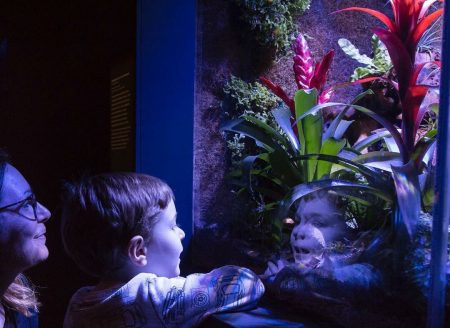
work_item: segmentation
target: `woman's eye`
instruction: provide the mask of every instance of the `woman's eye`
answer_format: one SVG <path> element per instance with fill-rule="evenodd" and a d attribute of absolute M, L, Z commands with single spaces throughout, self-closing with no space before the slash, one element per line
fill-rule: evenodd
<path fill-rule="evenodd" d="M 31 200 L 27 200 L 22 206 L 23 207 L 33 207 L 33 202 Z"/>

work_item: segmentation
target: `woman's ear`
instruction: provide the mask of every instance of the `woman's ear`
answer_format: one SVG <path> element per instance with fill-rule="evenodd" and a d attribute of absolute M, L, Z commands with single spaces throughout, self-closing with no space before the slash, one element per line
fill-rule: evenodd
<path fill-rule="evenodd" d="M 128 256 L 131 261 L 134 265 L 140 266 L 144 266 L 147 265 L 147 247 L 145 246 L 145 242 L 142 236 L 138 235 L 136 235 L 130 239 L 128 247 Z"/>

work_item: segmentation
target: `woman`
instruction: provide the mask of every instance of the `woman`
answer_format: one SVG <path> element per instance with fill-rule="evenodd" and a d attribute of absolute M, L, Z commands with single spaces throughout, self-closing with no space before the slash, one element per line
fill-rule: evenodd
<path fill-rule="evenodd" d="M 46 240 L 45 235 L 46 229 L 44 223 L 49 219 L 51 214 L 46 208 L 36 201 L 35 197 L 29 185 L 20 172 L 8 163 L 6 154 L 0 151 L 0 328 L 21 327 L 37 327 L 37 309 L 39 304 L 34 291 L 30 286 L 22 272 L 44 260 L 48 257 L 48 250 L 45 244 Z"/>

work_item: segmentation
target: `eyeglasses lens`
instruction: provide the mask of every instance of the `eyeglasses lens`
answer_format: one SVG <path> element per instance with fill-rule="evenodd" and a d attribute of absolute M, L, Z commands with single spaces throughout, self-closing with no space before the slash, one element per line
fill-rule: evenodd
<path fill-rule="evenodd" d="M 31 220 L 37 220 L 37 215 L 36 211 L 37 205 L 36 199 L 33 195 L 26 200 L 20 208 L 19 210 L 20 214 Z"/>

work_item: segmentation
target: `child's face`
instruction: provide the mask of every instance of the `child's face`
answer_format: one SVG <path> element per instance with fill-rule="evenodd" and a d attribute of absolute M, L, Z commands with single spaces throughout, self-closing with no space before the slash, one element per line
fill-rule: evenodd
<path fill-rule="evenodd" d="M 337 209 L 334 203 L 326 198 L 315 198 L 301 203 L 296 215 L 299 223 L 293 230 L 291 236 L 291 245 L 296 263 L 311 267 L 316 266 L 321 258 L 325 248 L 334 242 L 342 240 L 350 236 L 350 232 L 343 218 L 343 211 Z"/>
<path fill-rule="evenodd" d="M 180 255 L 183 249 L 181 241 L 185 235 L 183 230 L 177 226 L 176 221 L 177 214 L 174 202 L 171 200 L 166 209 L 163 210 L 159 215 L 156 223 L 153 228 L 150 240 L 147 246 L 147 254 L 148 264 L 146 269 L 150 272 L 162 277 L 175 277 L 179 276 L 180 272 L 179 266 L 180 262 Z"/>

